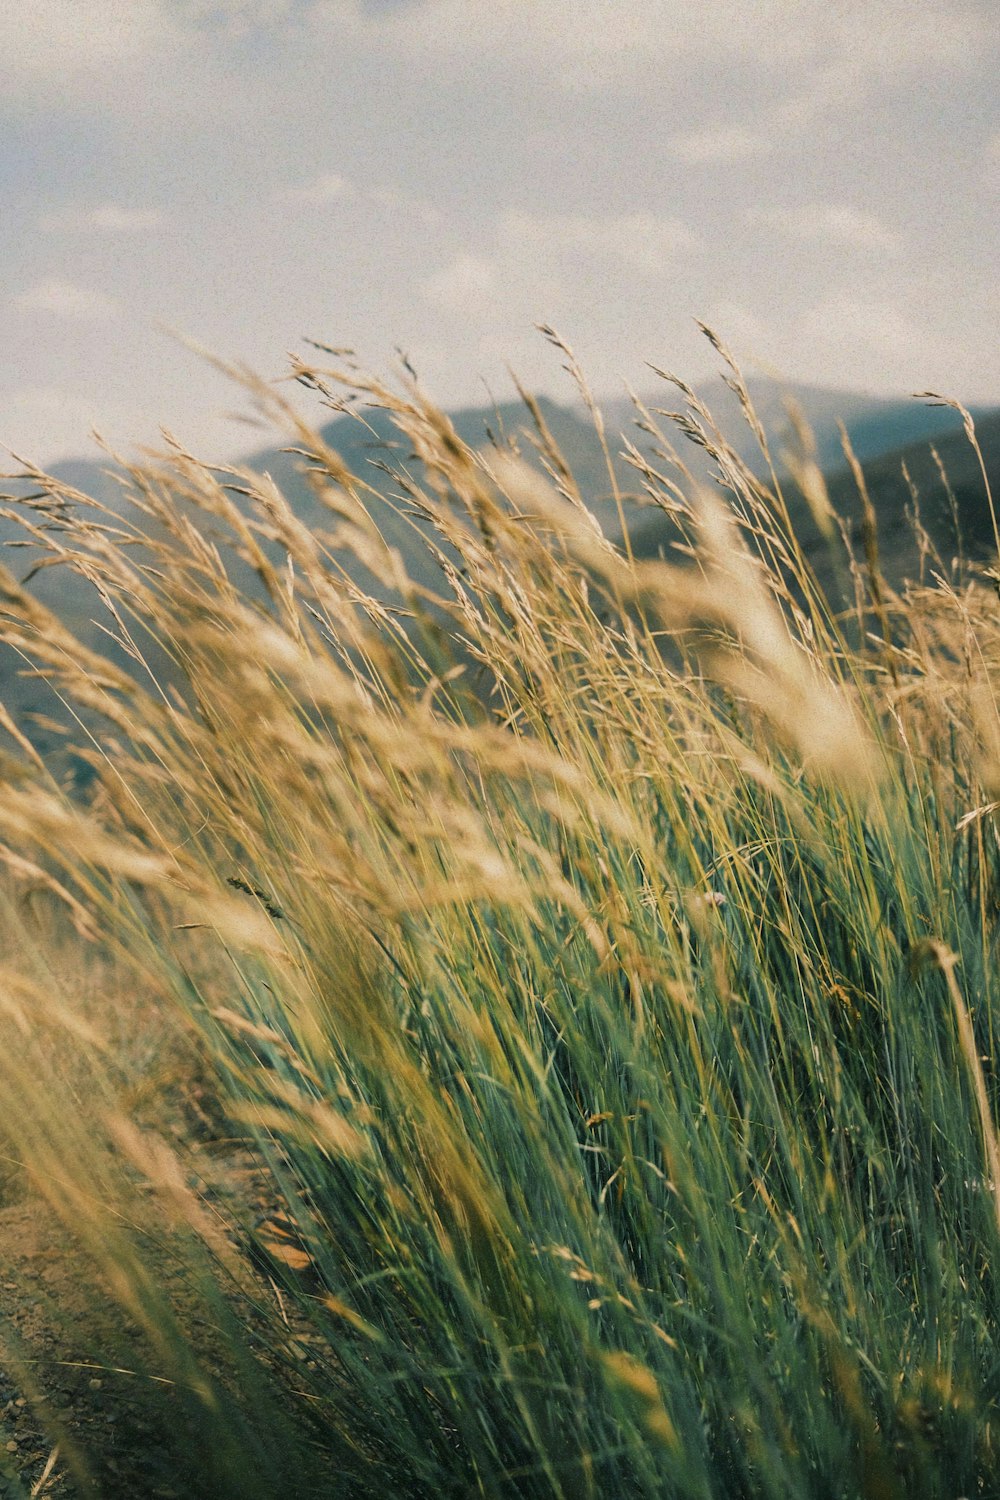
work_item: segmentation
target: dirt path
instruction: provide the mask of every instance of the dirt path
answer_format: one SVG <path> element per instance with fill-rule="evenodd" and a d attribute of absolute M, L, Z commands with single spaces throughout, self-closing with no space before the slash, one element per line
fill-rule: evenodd
<path fill-rule="evenodd" d="M 143 1336 L 84 1261 L 68 1230 L 47 1205 L 31 1197 L 0 1210 L 0 1500 L 34 1494 L 54 1500 L 172 1500 L 219 1500 L 220 1493 L 243 1496 L 238 1477 L 226 1473 L 220 1486 L 219 1452 L 203 1450 L 204 1426 L 192 1419 L 190 1399 L 156 1372 L 159 1367 Z M 233 1360 L 233 1344 L 186 1278 L 182 1259 L 165 1244 L 143 1238 L 143 1262 L 164 1292 L 204 1371 L 231 1400 L 237 1420 L 247 1391 Z M 339 1490 L 328 1474 L 307 1478 L 295 1460 L 273 1490 L 287 1500 L 300 1493 L 318 1500 Z M 279 1469 L 283 1466 L 282 1433 L 290 1431 L 287 1413 L 270 1404 L 275 1388 L 272 1384 L 267 1405 L 245 1411 L 249 1429 L 257 1435 L 267 1420 L 277 1418 L 268 1442 Z M 245 1168 L 216 1162 L 212 1168 L 214 1183 L 201 1182 L 202 1189 L 215 1201 L 237 1193 L 245 1206 L 250 1189 Z M 252 1343 L 255 1315 L 253 1303 L 235 1293 L 227 1307 Z M 274 1286 L 247 1267 L 261 1300 L 274 1297 Z M 254 1494 L 273 1492 L 255 1471 Z"/>
<path fill-rule="evenodd" d="M 0 1496 L 19 1494 L 10 1476 L 17 1476 L 25 1490 L 49 1497 L 116 1496 L 184 1497 L 203 1493 L 198 1472 L 191 1465 L 193 1448 L 187 1416 L 172 1386 L 134 1371 L 136 1348 L 142 1348 L 139 1333 L 100 1285 L 90 1278 L 66 1230 L 44 1205 L 33 1200 L 0 1210 L 0 1475 Z M 165 1256 L 156 1271 L 169 1283 L 176 1275 Z M 54 1430 L 61 1438 L 59 1454 L 43 1479 L 52 1451 Z M 71 1479 L 65 1458 L 72 1453 L 78 1478 Z M 170 1289 L 183 1299 L 180 1283 Z"/>

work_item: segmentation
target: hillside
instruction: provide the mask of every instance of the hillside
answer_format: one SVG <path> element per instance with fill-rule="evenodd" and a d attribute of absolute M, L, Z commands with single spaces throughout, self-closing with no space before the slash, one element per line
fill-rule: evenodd
<path fill-rule="evenodd" d="M 919 573 L 919 554 L 907 516 L 911 497 L 902 473 L 904 464 L 919 494 L 921 519 L 946 565 L 957 552 L 955 518 L 959 521 L 965 553 L 970 559 L 989 556 L 994 538 L 978 465 L 955 412 L 912 401 L 872 401 L 860 396 L 801 387 L 790 392 L 814 427 L 818 456 L 829 474 L 832 501 L 858 534 L 860 508 L 854 483 L 844 467 L 836 421 L 843 419 L 864 466 L 879 522 L 883 567 L 894 585 Z M 325 440 L 374 490 L 367 503 L 386 542 L 398 550 L 415 582 L 435 590 L 440 584 L 439 568 L 426 546 L 429 524 L 415 513 L 393 474 L 403 472 L 420 482 L 420 466 L 385 410 L 368 408 L 338 416 L 321 431 Z M 588 415 L 543 398 L 538 404 L 543 421 L 566 458 L 591 509 L 608 536 L 620 535 L 619 517 L 600 443 Z M 91 582 L 63 567 L 44 567 L 32 577 L 31 590 L 84 640 L 128 668 L 129 654 L 108 639 L 106 614 Z M 530 462 L 539 463 L 530 413 L 518 402 L 487 409 L 468 408 L 450 415 L 459 439 L 473 447 L 510 446 Z M 67 716 L 51 689 L 24 672 L 25 665 L 4 646 L 0 659 L 4 704 L 14 715 L 41 714 L 36 741 L 50 748 Z M 305 526 L 329 526 L 330 517 L 312 490 L 300 458 L 272 446 L 251 454 L 240 467 L 273 478 Z M 637 498 L 637 476 L 623 456 L 623 437 L 655 457 L 656 443 L 636 428 L 633 407 L 609 402 L 603 411 L 621 490 Z M 107 465 L 82 459 L 52 466 L 54 476 L 116 511 L 121 507 L 121 487 Z M 638 557 L 669 553 L 678 535 L 661 511 L 629 508 L 630 537 Z M 759 469 L 761 457 L 735 399 L 722 383 L 710 398 L 722 432 L 749 465 Z M 837 573 L 804 503 L 789 484 L 786 493 L 805 550 L 826 589 L 835 591 Z M 11 515 L 0 517 L 0 545 L 10 548 L 4 560 L 19 579 L 27 575 L 39 556 Z M 753 389 L 777 456 L 784 445 L 783 392 L 763 383 Z M 978 414 L 978 430 L 994 491 L 1000 493 L 1000 413 Z M 663 421 L 682 461 L 702 480 L 713 478 L 713 465 L 705 452 Z M 338 557 L 348 576 L 386 604 L 393 598 L 346 550 Z M 235 583 L 252 596 L 259 589 L 249 567 L 227 549 L 227 565 Z M 950 500 L 931 452 L 932 440 L 950 480 L 955 504 Z M 13 481 L 4 487 L 12 495 L 25 494 L 28 486 Z M 156 658 L 157 669 L 167 671 L 164 658 Z M 892 446 L 900 434 L 913 440 Z"/>
<path fill-rule="evenodd" d="M 781 385 L 762 379 L 750 382 L 751 397 L 778 455 L 788 428 L 785 400 L 793 399 L 814 433 L 819 467 L 831 473 L 844 464 L 837 422 L 844 421 L 856 455 L 866 465 L 889 457 L 909 444 L 926 444 L 961 432 L 961 421 L 955 411 L 906 398 L 888 399 L 800 384 Z M 605 460 L 591 422 L 584 410 L 541 397 L 538 408 L 594 511 L 610 533 L 617 527 L 617 512 L 611 501 Z M 410 458 L 387 412 L 370 408 L 335 418 L 320 430 L 325 441 L 377 489 L 389 494 L 394 488 L 384 470 Z M 525 457 L 531 457 L 531 417 L 521 402 L 507 402 L 493 407 L 465 408 L 449 414 L 459 438 L 475 449 L 493 442 L 514 442 Z M 236 465 L 272 476 L 306 523 L 318 515 L 311 490 L 302 477 L 301 461 L 270 445 L 250 453 Z M 726 441 L 752 468 L 761 465 L 758 447 L 732 392 L 720 379 L 696 388 L 696 396 L 708 405 Z M 51 473 L 61 481 L 117 509 L 120 490 L 105 462 L 80 458 L 52 464 Z M 648 450 L 649 442 L 637 429 L 635 408 L 627 397 L 601 402 L 610 449 L 620 455 L 622 436 Z M 680 394 L 666 384 L 644 397 L 649 409 L 668 412 L 684 405 Z M 702 475 L 709 471 L 698 450 L 674 436 L 686 464 Z M 6 519 L 0 517 L 0 546 L 16 534 Z M 991 408 L 972 408 L 977 423 L 994 414 Z M 628 487 L 630 470 L 619 459 L 619 480 Z M 24 493 L 27 486 L 8 483 L 3 487 L 13 494 Z M 380 517 L 394 531 L 394 523 L 385 511 Z"/>
<path fill-rule="evenodd" d="M 992 521 L 979 461 L 960 424 L 931 440 L 925 436 L 873 458 L 862 459 L 867 488 L 876 512 L 881 566 L 893 587 L 921 577 L 921 553 L 912 522 L 916 495 L 916 512 L 932 549 L 923 564 L 923 573 L 950 569 L 954 560 L 988 562 L 996 552 Z M 837 572 L 827 542 L 821 537 L 805 501 L 791 481 L 783 481 L 783 492 L 800 542 L 822 585 L 833 596 L 837 591 Z M 827 467 L 826 478 L 833 508 L 846 522 L 854 551 L 861 553 L 861 503 L 856 484 L 841 452 L 839 465 Z M 652 512 L 632 531 L 632 546 L 639 557 L 650 557 L 669 550 L 678 539 L 676 530 L 660 512 Z M 993 496 L 1000 497 L 1000 412 L 978 417 L 976 431 Z"/>
<path fill-rule="evenodd" d="M 913 505 L 904 467 L 919 498 L 919 514 L 946 567 L 961 554 L 971 560 L 995 559 L 995 537 L 979 461 L 963 431 L 952 431 L 941 437 L 932 447 L 925 441 L 917 442 L 864 464 L 868 487 L 878 514 L 881 549 L 893 578 L 916 577 L 919 571 L 918 548 L 906 514 Z M 975 429 L 994 500 L 1000 499 L 1000 412 L 978 419 Z M 857 538 L 859 510 L 856 487 L 850 474 L 843 467 L 828 478 L 834 508 L 853 519 Z"/>
<path fill-rule="evenodd" d="M 817 462 L 825 472 L 841 467 L 843 460 L 838 423 L 843 421 L 857 457 L 864 465 L 915 442 L 931 442 L 961 429 L 960 419 L 952 408 L 929 405 L 910 396 L 889 398 L 795 382 L 784 383 L 760 378 L 747 381 L 752 403 L 770 438 L 773 455 L 778 459 L 788 431 L 787 403 L 791 401 L 802 413 L 815 438 Z M 760 468 L 759 448 L 733 393 L 721 378 L 695 387 L 695 396 L 707 405 L 727 442 L 753 468 Z M 629 400 L 604 403 L 604 413 L 611 427 L 626 430 L 632 426 L 634 413 Z M 675 410 L 683 404 L 680 393 L 667 384 L 645 398 L 650 409 Z M 975 406 L 970 409 L 977 422 L 989 416 L 996 408 Z"/>

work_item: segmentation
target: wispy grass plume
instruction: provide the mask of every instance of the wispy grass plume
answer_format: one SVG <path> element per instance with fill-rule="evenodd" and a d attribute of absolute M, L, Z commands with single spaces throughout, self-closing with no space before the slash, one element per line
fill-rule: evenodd
<path fill-rule="evenodd" d="M 96 584 L 131 668 L 100 660 L 5 573 L 0 632 L 79 714 L 95 785 L 79 807 L 40 769 L 0 788 L 0 833 L 15 874 L 43 880 L 88 942 L 99 936 L 184 1015 L 214 1081 L 220 1113 L 263 1170 L 272 1199 L 264 1225 L 215 1238 L 159 1147 L 110 1115 L 109 1139 L 182 1223 L 224 1285 L 234 1255 L 278 1290 L 263 1312 L 272 1336 L 258 1363 L 308 1457 L 339 1495 L 597 1497 L 949 1496 L 996 1493 L 996 1212 L 998 635 L 995 605 L 975 583 L 897 597 L 880 585 L 873 535 L 860 630 L 819 587 L 794 534 L 785 475 L 757 479 L 701 415 L 697 428 L 720 462 L 729 498 L 692 487 L 629 443 L 628 460 L 674 528 L 663 560 L 643 560 L 603 533 L 539 419 L 540 468 L 499 447 L 473 452 L 423 393 L 299 362 L 296 377 L 331 402 L 350 389 L 391 412 L 404 442 L 389 497 L 435 565 L 418 573 L 371 520 L 372 475 L 354 474 L 271 388 L 254 388 L 309 472 L 329 524 L 308 530 L 266 476 L 202 464 L 175 445 L 159 463 L 124 468 L 126 507 L 104 514 L 70 496 L 34 541 Z M 64 1196 L 39 1145 L 23 1147 L 134 1315 L 162 1328 L 161 1360 L 184 1363 L 184 1335 L 142 1288 L 142 1252 L 101 1241 L 107 1206 Z M 799 478 L 832 546 L 829 500 L 802 432 Z M 32 1121 L 61 1110 L 19 1063 L 15 1086 Z M 72 1156 L 89 1128 L 81 1111 L 50 1149 Z M 218 1463 L 213 1494 L 246 1494 L 245 1480 Z M 198 1407 L 206 1432 L 225 1426 L 212 1397 Z M 14 1027 L 31 1006 L 15 985 L 6 1011 Z M 156 648 L 156 680 L 137 667 Z M 732 386 L 756 422 L 736 367 Z"/>

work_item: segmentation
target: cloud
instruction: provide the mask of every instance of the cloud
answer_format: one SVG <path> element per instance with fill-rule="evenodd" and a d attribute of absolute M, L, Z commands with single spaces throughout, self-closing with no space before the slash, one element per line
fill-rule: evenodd
<path fill-rule="evenodd" d="M 773 326 L 751 309 L 742 304 L 719 299 L 710 308 L 705 318 L 707 325 L 716 332 L 727 346 L 732 349 L 738 359 L 753 360 L 765 360 L 774 332 Z"/>
<path fill-rule="evenodd" d="M 593 94 L 612 85 L 626 93 L 661 89 L 665 81 L 690 76 L 693 67 L 711 68 L 723 88 L 727 73 L 780 82 L 782 92 L 809 91 L 814 76 L 835 69 L 846 78 L 883 87 L 932 69 L 937 73 L 979 64 L 996 38 L 992 0 L 873 0 L 832 5 L 809 0 L 701 0 L 695 15 L 683 0 L 525 0 L 167 0 L 33 0 L 29 7 L 0 6 L 0 83 L 28 98 L 41 88 L 65 97 L 85 79 L 92 95 L 100 84 L 111 107 L 139 68 L 157 81 L 183 66 L 205 71 L 221 86 L 229 49 L 299 40 L 317 59 L 379 49 L 424 70 L 458 79 L 521 77 L 551 89 Z"/>
<path fill-rule="evenodd" d="M 259 38 L 275 38 L 300 22 L 297 12 L 307 0 L 33 0 L 25 6 L 0 5 L 0 91 L 6 104 L 26 104 L 32 109 L 41 99 L 63 111 L 84 102 L 99 106 L 103 114 L 133 119 L 150 110 L 175 112 L 201 93 L 218 108 L 227 106 L 226 91 L 233 88 L 232 65 L 243 47 Z"/>
<path fill-rule="evenodd" d="M 47 213 L 39 218 L 39 227 L 46 232 L 76 232 L 106 234 L 125 234 L 138 233 L 158 227 L 164 222 L 164 215 L 158 210 L 128 208 L 111 202 L 86 209 L 70 209 Z"/>
<path fill-rule="evenodd" d="M 495 301 L 498 291 L 499 281 L 496 263 L 488 259 L 464 253 L 425 280 L 420 287 L 421 295 L 432 304 L 450 312 L 475 319 L 481 317 L 485 306 Z"/>
<path fill-rule="evenodd" d="M 745 304 L 717 303 L 707 319 L 748 367 L 756 365 L 783 377 L 795 378 L 807 370 L 827 384 L 855 388 L 862 379 L 867 388 L 901 392 L 949 384 L 963 394 L 981 389 L 981 373 L 977 368 L 977 352 L 958 329 L 953 333 L 907 307 L 904 298 L 892 299 L 839 288 L 781 318 L 770 305 L 762 316 Z"/>
<path fill-rule="evenodd" d="M 0 421 L 0 443 L 27 460 L 51 464 L 64 457 L 90 450 L 89 435 L 94 428 L 107 431 L 107 425 L 121 420 L 122 414 L 115 402 L 109 400 L 106 392 L 96 391 L 89 396 L 57 385 L 29 385 L 3 393 Z"/>
<path fill-rule="evenodd" d="M 542 312 L 589 299 L 598 285 L 607 292 L 622 279 L 653 281 L 699 243 L 689 228 L 679 220 L 646 212 L 623 214 L 535 214 L 514 211 L 500 218 L 488 254 L 465 251 L 422 282 L 419 289 L 423 299 L 442 309 L 499 328 L 523 318 L 534 320 Z"/>
<path fill-rule="evenodd" d="M 829 357 L 847 355 L 860 364 L 857 356 L 863 350 L 869 350 L 874 359 L 901 370 L 926 363 L 937 342 L 919 322 L 892 303 L 883 298 L 863 296 L 844 290 L 831 292 L 805 310 L 797 321 L 798 332 L 803 344 L 821 348 Z"/>
<path fill-rule="evenodd" d="M 441 212 L 424 199 L 392 186 L 359 185 L 340 173 L 321 173 L 310 180 L 278 189 L 277 196 L 287 202 L 317 206 L 350 199 L 356 203 L 367 204 L 383 211 L 412 215 L 428 226 L 440 223 Z"/>
<path fill-rule="evenodd" d="M 168 9 L 156 0 L 131 0 L 125 5 L 113 0 L 32 0 L 30 7 L 0 7 L 0 79 L 26 87 L 58 81 L 62 85 L 80 74 L 104 70 L 114 77 L 133 63 L 173 49 L 177 34 Z"/>
<path fill-rule="evenodd" d="M 506 254 L 521 263 L 533 261 L 541 267 L 558 263 L 571 266 L 582 258 L 617 265 L 644 276 L 657 276 L 682 252 L 692 249 L 698 241 L 689 227 L 678 219 L 646 212 L 623 214 L 541 214 L 513 213 L 506 216 L 501 224 L 501 240 Z"/>
<path fill-rule="evenodd" d="M 337 173 L 323 173 L 306 182 L 290 186 L 280 190 L 280 195 L 288 200 L 305 204 L 319 205 L 336 201 L 351 196 L 354 187 L 347 178 Z"/>
<path fill-rule="evenodd" d="M 617 0 L 425 0 L 419 4 L 372 5 L 370 0 L 314 0 L 306 13 L 307 24 L 328 34 L 360 36 L 422 58 L 426 64 L 449 71 L 473 60 L 534 76 L 552 87 L 593 93 L 613 82 L 621 88 L 661 86 L 664 79 L 689 71 L 694 58 L 712 64 L 717 74 L 734 66 L 753 76 L 791 77 L 790 69 L 824 69 L 833 58 L 843 73 L 883 85 L 910 77 L 915 72 L 974 66 L 994 40 L 995 21 L 990 0 L 880 0 L 832 5 L 815 0 L 753 0 L 701 0 L 694 15 L 686 0 L 633 0 L 627 7 Z"/>
<path fill-rule="evenodd" d="M 24 84 L 57 82 L 61 85 L 79 75 L 107 69 L 115 79 L 138 63 L 154 62 L 165 67 L 178 50 L 211 30 L 238 37 L 247 32 L 290 22 L 295 8 L 294 0 L 125 0 L 33 0 L 25 7 L 0 6 L 0 77 Z"/>
<path fill-rule="evenodd" d="M 295 0 L 172 0 L 174 10 L 180 18 L 192 24 L 216 28 L 237 37 L 262 29 L 276 26 L 288 21 L 295 9 Z"/>
<path fill-rule="evenodd" d="M 762 134 L 744 127 L 735 126 L 713 128 L 674 135 L 668 143 L 673 155 L 686 164 L 697 165 L 738 161 L 766 153 L 772 149 L 773 141 Z"/>
<path fill-rule="evenodd" d="M 384 210 L 415 216 L 427 227 L 434 227 L 442 222 L 442 213 L 435 205 L 423 198 L 392 187 L 374 187 L 366 190 L 362 195 L 371 205 Z"/>
<path fill-rule="evenodd" d="M 875 215 L 846 204 L 812 203 L 785 209 L 758 210 L 752 208 L 748 214 L 748 221 L 804 242 L 815 242 L 845 248 L 892 254 L 900 248 L 900 236 Z"/>
<path fill-rule="evenodd" d="M 606 80 L 608 62 L 624 62 L 644 37 L 651 22 L 623 9 L 619 0 L 534 0 L 526 5 L 523 0 L 425 0 L 419 4 L 377 4 L 362 0 L 314 0 L 306 21 L 319 35 L 359 36 L 447 71 L 472 59 L 549 78 L 550 86 L 590 88 Z M 668 0 L 668 10 L 681 10 L 677 0 Z"/>
<path fill-rule="evenodd" d="M 877 3 L 852 6 L 825 6 L 825 24 L 818 27 L 814 52 L 837 57 L 844 71 L 866 75 L 876 82 L 880 74 L 887 82 L 901 81 L 920 73 L 940 76 L 946 71 L 962 71 L 981 62 L 983 55 L 996 48 L 996 15 L 993 0 L 923 0 L 916 6 L 909 0 L 881 0 Z"/>
<path fill-rule="evenodd" d="M 37 283 L 23 292 L 14 299 L 15 304 L 21 311 L 40 312 L 71 320 L 89 322 L 108 319 L 118 313 L 118 302 L 100 291 L 81 287 L 65 280 L 50 278 Z"/>

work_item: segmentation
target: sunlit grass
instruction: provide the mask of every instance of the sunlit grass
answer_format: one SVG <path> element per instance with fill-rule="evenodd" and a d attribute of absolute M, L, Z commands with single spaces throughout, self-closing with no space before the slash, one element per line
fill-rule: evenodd
<path fill-rule="evenodd" d="M 415 585 L 366 515 L 367 486 L 269 389 L 254 390 L 308 464 L 330 528 L 307 532 L 266 477 L 205 466 L 175 447 L 161 465 L 130 469 L 125 517 L 84 504 L 38 474 L 50 527 L 35 538 L 95 582 L 126 654 L 167 653 L 171 680 L 154 681 L 96 658 L 6 574 L 1 631 L 79 711 L 96 780 L 86 806 L 74 806 L 43 767 L 0 789 L 0 831 L 16 875 L 49 888 L 72 925 L 178 1017 L 213 1078 L 233 1135 L 247 1137 L 268 1170 L 276 1207 L 255 1257 L 283 1287 L 259 1300 L 272 1332 L 260 1384 L 302 1420 L 284 1478 L 260 1458 L 260 1492 L 302 1492 L 317 1463 L 331 1494 L 729 1497 L 965 1495 L 996 1493 L 997 1016 L 995 990 L 1000 754 L 996 602 L 974 580 L 896 598 L 882 581 L 872 516 L 862 562 L 841 559 L 863 593 L 846 615 L 822 595 L 795 538 L 786 494 L 717 445 L 725 493 L 674 485 L 634 448 L 635 484 L 673 516 L 678 550 L 645 562 L 604 538 L 542 429 L 548 477 L 500 449 L 471 453 L 422 393 L 299 365 L 300 380 L 331 399 L 348 384 L 390 409 L 419 462 L 400 465 L 392 490 L 439 561 L 439 588 Z M 227 1432 L 231 1409 L 194 1369 L 184 1330 L 144 1280 L 141 1234 L 108 1229 L 145 1181 L 173 1219 L 215 1317 L 246 1240 L 222 1241 L 152 1132 L 123 1125 L 117 1103 L 93 1115 L 27 1064 L 47 1005 L 18 973 L 6 1012 L 27 1039 L 5 1062 L 21 1123 L 18 1151 L 155 1345 L 164 1370 L 183 1372 L 206 1433 Z M 797 480 L 832 548 L 841 543 L 803 433 Z M 95 1151 L 115 1162 L 114 1185 L 69 1193 L 54 1161 L 93 1164 Z M 211 1493 L 248 1494 L 246 1470 L 220 1445 Z M 63 1044 L 99 1058 L 87 1035 L 69 1025 Z M 288 1353 L 289 1332 L 311 1334 L 307 1361 Z"/>

